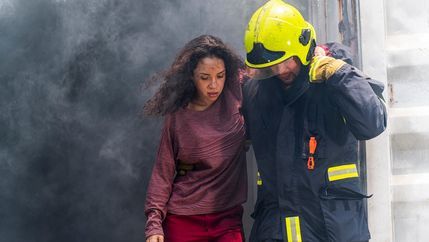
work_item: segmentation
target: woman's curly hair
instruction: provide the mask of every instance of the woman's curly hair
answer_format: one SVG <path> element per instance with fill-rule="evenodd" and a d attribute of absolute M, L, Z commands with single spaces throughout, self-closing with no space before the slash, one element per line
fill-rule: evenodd
<path fill-rule="evenodd" d="M 206 57 L 216 57 L 223 60 L 226 70 L 226 75 L 225 88 L 228 88 L 232 82 L 238 82 L 240 70 L 243 66 L 243 61 L 233 50 L 223 43 L 221 39 L 210 35 L 202 35 L 193 39 L 184 46 L 175 59 L 170 68 L 152 77 L 151 81 L 162 81 L 161 85 L 152 98 L 146 102 L 143 109 L 145 114 L 149 115 L 162 116 L 166 114 L 175 112 L 182 107 L 186 107 L 193 98 L 196 93 L 196 88 L 192 79 L 194 70 L 200 60 Z"/>

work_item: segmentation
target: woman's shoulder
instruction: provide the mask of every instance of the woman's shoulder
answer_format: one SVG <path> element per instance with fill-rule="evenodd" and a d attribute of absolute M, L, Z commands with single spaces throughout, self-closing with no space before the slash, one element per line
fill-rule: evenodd
<path fill-rule="evenodd" d="M 164 127 L 168 127 L 169 128 L 174 127 L 175 120 L 176 120 L 177 111 L 171 113 L 167 113 L 164 117 Z"/>

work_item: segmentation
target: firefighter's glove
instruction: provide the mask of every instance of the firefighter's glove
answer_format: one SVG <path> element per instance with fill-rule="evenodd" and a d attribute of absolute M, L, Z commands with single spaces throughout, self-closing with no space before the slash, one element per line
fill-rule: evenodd
<path fill-rule="evenodd" d="M 309 76 L 310 78 L 310 82 L 314 83 L 318 83 L 323 82 L 327 80 L 339 69 L 346 63 L 340 59 L 336 59 L 332 57 L 326 56 L 314 56 L 311 61 L 310 66 Z"/>

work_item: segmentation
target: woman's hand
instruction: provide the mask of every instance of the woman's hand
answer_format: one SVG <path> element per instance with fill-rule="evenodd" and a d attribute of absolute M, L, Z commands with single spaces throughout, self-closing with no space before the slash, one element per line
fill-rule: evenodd
<path fill-rule="evenodd" d="M 146 242 L 164 242 L 164 236 L 162 235 L 153 235 L 149 237 L 146 240 Z"/>
<path fill-rule="evenodd" d="M 317 56 L 325 56 L 327 55 L 325 49 L 319 46 L 316 46 L 314 51 L 314 55 Z"/>

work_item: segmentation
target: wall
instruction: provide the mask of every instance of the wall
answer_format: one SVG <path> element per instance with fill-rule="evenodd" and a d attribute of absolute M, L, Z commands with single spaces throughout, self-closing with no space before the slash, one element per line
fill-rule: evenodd
<path fill-rule="evenodd" d="M 429 237 L 426 232 L 426 225 L 429 220 L 429 194 L 425 188 L 429 181 L 429 151 L 427 143 L 429 135 L 427 124 L 429 120 L 429 103 L 427 97 L 429 86 L 424 75 L 429 65 L 428 59 L 429 55 L 428 43 L 429 19 L 428 11 L 429 5 L 427 1 L 417 0 L 405 2 L 396 0 L 382 1 L 377 2 L 361 0 L 362 48 L 362 56 L 366 73 L 376 76 L 387 83 L 386 96 L 389 108 L 389 130 L 379 138 L 368 143 L 368 165 L 369 173 L 368 182 L 369 190 L 375 194 L 370 205 L 369 213 L 372 232 L 374 241 L 395 241 L 399 242 L 418 241 L 427 241 Z"/>

